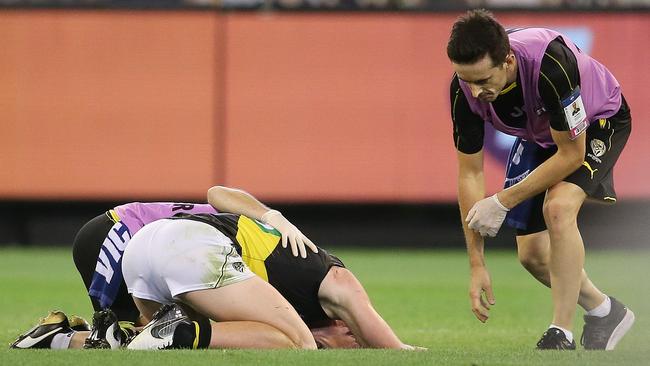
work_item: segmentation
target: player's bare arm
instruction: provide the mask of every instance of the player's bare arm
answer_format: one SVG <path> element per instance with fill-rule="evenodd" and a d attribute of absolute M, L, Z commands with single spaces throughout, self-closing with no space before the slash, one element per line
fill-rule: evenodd
<path fill-rule="evenodd" d="M 242 215 L 256 219 L 272 226 L 278 230 L 282 236 L 282 245 L 285 249 L 289 243 L 294 257 L 299 255 L 303 258 L 306 258 L 306 246 L 316 254 L 318 251 L 317 246 L 294 225 L 285 218 L 279 211 L 269 208 L 254 197 L 245 191 L 238 189 L 220 186 L 214 186 L 208 190 L 207 197 L 209 203 L 219 211 L 233 213 Z"/>
<path fill-rule="evenodd" d="M 219 211 L 240 214 L 255 219 L 260 220 L 263 215 L 271 209 L 262 203 L 250 194 L 244 191 L 239 189 L 221 186 L 214 186 L 209 189 L 207 193 L 207 198 L 208 202 Z"/>
<path fill-rule="evenodd" d="M 351 271 L 345 268 L 334 266 L 330 270 L 321 284 L 318 293 L 319 300 L 323 309 L 330 318 L 342 320 L 350 330 L 361 347 L 412 350 L 421 350 L 421 347 L 416 347 L 405 344 L 401 341 L 382 317 L 376 312 L 364 288 Z"/>

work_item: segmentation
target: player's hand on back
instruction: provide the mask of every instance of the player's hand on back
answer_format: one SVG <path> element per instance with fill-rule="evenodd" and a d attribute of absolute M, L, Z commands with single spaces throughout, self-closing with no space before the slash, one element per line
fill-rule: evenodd
<path fill-rule="evenodd" d="M 495 304 L 495 299 L 492 288 L 490 276 L 486 267 L 475 267 L 471 269 L 470 286 L 469 293 L 473 314 L 482 322 L 486 322 L 489 317 L 489 311 L 491 306 Z"/>
<path fill-rule="evenodd" d="M 299 255 L 303 258 L 307 258 L 306 246 L 315 253 L 318 253 L 318 247 L 308 238 L 294 225 L 290 222 L 277 210 L 269 210 L 261 217 L 261 221 L 272 226 L 282 234 L 282 247 L 287 249 L 287 245 L 290 245 L 292 253 L 295 257 Z"/>

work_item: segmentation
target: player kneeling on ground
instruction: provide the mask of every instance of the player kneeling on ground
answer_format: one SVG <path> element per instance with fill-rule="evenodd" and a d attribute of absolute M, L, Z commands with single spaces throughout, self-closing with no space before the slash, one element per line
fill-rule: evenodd
<path fill-rule="evenodd" d="M 205 345 L 208 330 L 212 330 L 209 345 L 220 348 L 231 347 L 279 347 L 287 344 L 287 324 L 276 324 L 277 319 L 267 322 L 257 305 L 268 300 L 254 300 L 246 286 L 230 286 L 210 288 L 231 281 L 230 277 L 248 277 L 248 267 L 278 290 L 298 312 L 312 329 L 312 333 L 321 347 L 352 347 L 411 348 L 400 341 L 373 308 L 362 286 L 337 258 L 322 250 L 317 253 L 303 251 L 304 259 L 296 258 L 278 246 L 284 236 L 271 227 L 244 216 L 219 214 L 187 216 L 172 220 L 163 220 L 167 224 L 158 224 L 166 227 L 177 226 L 179 231 L 196 231 L 202 234 L 185 244 L 202 254 L 197 257 L 191 250 L 183 251 L 176 257 L 161 248 L 158 252 L 140 252 L 142 257 L 149 258 L 151 263 L 159 263 L 162 259 L 156 257 L 160 254 L 169 260 L 178 271 L 168 274 L 185 279 L 200 261 L 204 272 L 195 291 L 179 293 L 176 284 L 156 284 L 154 295 L 146 292 L 153 281 L 143 281 L 146 290 L 139 289 L 136 281 L 142 273 L 138 273 L 131 289 L 138 298 L 137 303 L 146 320 L 154 318 L 154 323 L 177 317 L 179 323 L 188 322 L 185 313 L 177 308 L 165 307 L 154 317 L 153 312 L 162 304 L 174 300 L 189 304 L 188 312 L 198 320 L 193 329 L 203 330 L 193 336 L 198 342 L 193 346 Z M 247 211 L 260 217 L 259 211 L 269 213 L 267 208 L 244 192 L 215 186 L 209 193 L 209 202 L 220 210 L 241 211 L 242 196 L 248 207 Z M 233 299 L 254 306 L 256 320 L 229 322 L 233 314 L 231 309 L 219 309 L 208 300 L 216 293 L 232 291 L 219 291 L 230 288 L 234 292 Z M 96 330 L 89 339 L 124 338 L 115 325 L 117 319 L 109 312 L 102 312 L 95 315 Z M 164 342 L 145 346 L 154 348 L 180 345 L 168 339 Z M 209 323 L 196 316 L 197 312 L 219 322 Z M 333 324 L 331 319 L 343 319 L 350 327 L 355 339 L 341 321 Z M 75 338 L 84 340 L 88 333 L 78 332 Z M 124 269 L 126 274 L 129 260 L 124 259 Z M 72 341 L 69 346 L 74 347 L 81 343 Z M 140 312 L 133 306 L 128 312 Z M 285 317 L 295 320 L 289 311 Z M 134 250 L 145 250 L 138 244 Z M 153 236 L 153 227 L 146 236 Z M 248 278 L 237 283 L 249 283 Z M 223 256 L 224 264 L 216 259 Z M 200 275 L 193 273 L 195 281 Z"/>

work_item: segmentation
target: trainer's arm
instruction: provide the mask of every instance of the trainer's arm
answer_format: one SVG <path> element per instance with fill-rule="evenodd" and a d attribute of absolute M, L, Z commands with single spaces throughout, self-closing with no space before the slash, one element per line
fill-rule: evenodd
<path fill-rule="evenodd" d="M 575 139 L 571 140 L 567 131 L 559 131 L 551 128 L 551 135 L 558 149 L 556 153 L 531 172 L 527 177 L 520 182 L 502 191 L 497 194 L 500 202 L 507 208 L 511 208 L 523 201 L 536 195 L 546 190 L 561 181 L 580 167 L 584 160 L 586 145 L 586 133 L 583 133 Z"/>
<path fill-rule="evenodd" d="M 478 152 L 473 154 L 466 154 L 457 150 L 458 168 L 458 200 L 461 213 L 461 221 L 466 241 L 469 258 L 471 267 L 485 266 L 483 250 L 483 239 L 476 231 L 469 229 L 466 219 L 469 211 L 474 204 L 485 197 L 485 187 L 483 169 L 483 149 Z"/>
<path fill-rule="evenodd" d="M 469 211 L 475 203 L 485 197 L 485 187 L 483 169 L 483 149 L 476 153 L 467 154 L 457 150 L 458 168 L 458 198 L 461 215 L 461 221 L 465 237 L 470 266 L 470 277 L 469 294 L 472 311 L 479 321 L 484 322 L 489 318 L 490 306 L 496 304 L 491 284 L 491 279 L 484 260 L 484 241 L 482 236 L 477 232 L 469 228 L 466 220 Z"/>
<path fill-rule="evenodd" d="M 269 208 L 248 193 L 242 190 L 220 186 L 214 186 L 208 190 L 207 198 L 209 204 L 219 211 L 233 213 L 243 215 L 263 222 L 272 226 L 280 232 L 282 236 L 282 245 L 285 249 L 289 243 L 294 257 L 299 255 L 303 258 L 306 258 L 306 246 L 315 253 L 319 252 L 317 246 L 308 238 L 294 225 L 285 218 L 279 211 Z"/>

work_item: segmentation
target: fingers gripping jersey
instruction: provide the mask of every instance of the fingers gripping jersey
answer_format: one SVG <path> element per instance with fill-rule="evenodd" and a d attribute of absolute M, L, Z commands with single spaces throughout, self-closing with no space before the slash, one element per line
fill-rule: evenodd
<path fill-rule="evenodd" d="M 180 213 L 216 213 L 215 209 L 209 204 L 199 204 L 160 202 L 146 203 L 135 202 L 119 206 L 105 214 L 115 223 L 108 232 L 100 248 L 95 269 L 89 291 L 89 295 L 97 299 L 103 309 L 110 307 L 114 302 L 123 279 L 121 266 L 123 253 L 132 236 L 145 225 L 154 221 L 164 218 L 169 218 Z"/>
<path fill-rule="evenodd" d="M 250 270 L 276 288 L 292 305 L 307 324 L 315 324 L 329 319 L 320 305 L 318 291 L 321 283 L 332 266 L 344 267 L 343 263 L 337 258 L 321 248 L 317 254 L 307 250 L 307 258 L 294 257 L 289 249 L 283 248 L 280 244 L 281 235 L 277 230 L 270 226 L 244 216 L 220 213 L 214 214 L 180 215 L 173 219 L 186 219 L 199 221 L 209 224 L 230 238 L 237 248 L 238 252 Z"/>

